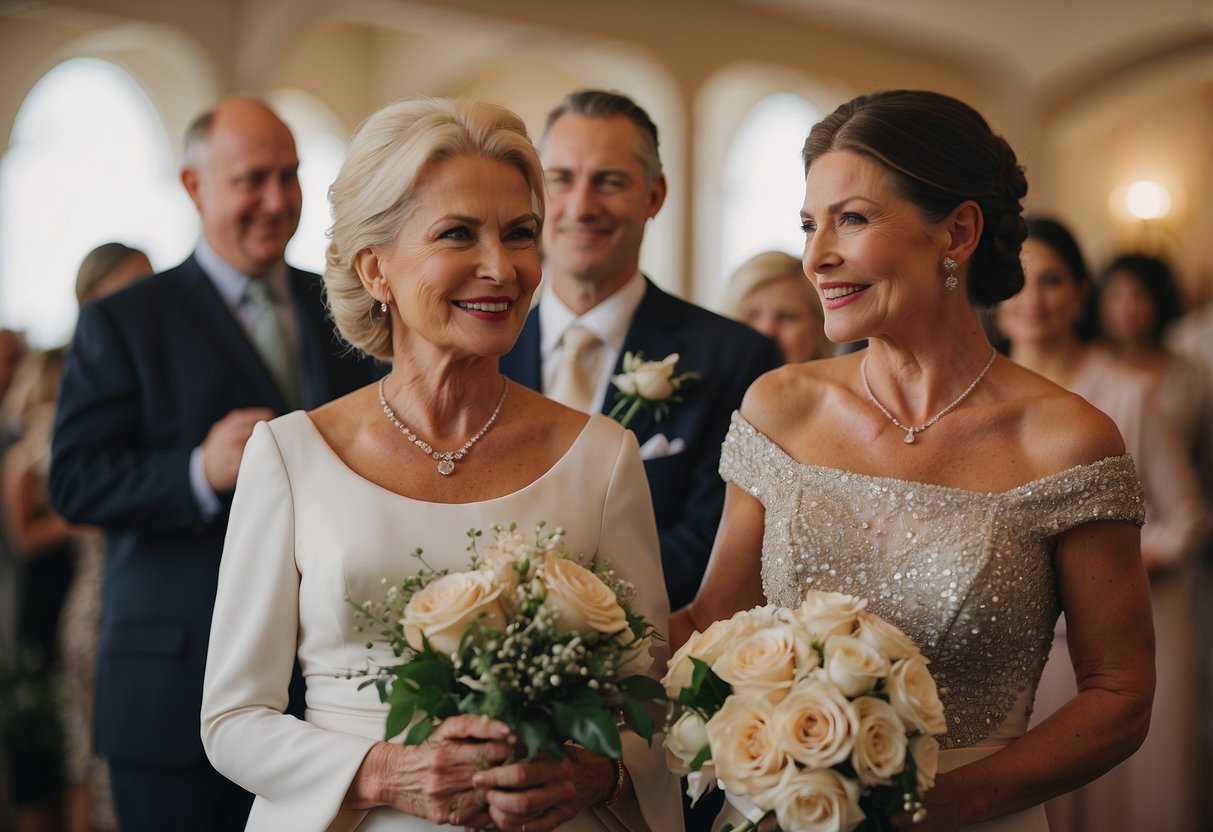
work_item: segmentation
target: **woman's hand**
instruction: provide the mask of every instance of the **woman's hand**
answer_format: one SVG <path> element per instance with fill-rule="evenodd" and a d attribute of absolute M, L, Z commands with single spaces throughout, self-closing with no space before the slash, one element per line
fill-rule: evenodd
<path fill-rule="evenodd" d="M 389 806 L 436 823 L 487 829 L 493 825 L 483 791 L 473 788 L 473 776 L 484 769 L 502 764 L 508 758 L 515 738 L 507 725 L 481 716 L 461 715 L 444 720 L 424 743 L 417 746 L 402 746 L 385 742 L 376 744 L 364 759 L 352 782 L 342 808 L 357 809 Z"/>
<path fill-rule="evenodd" d="M 493 823 L 503 832 L 548 832 L 570 819 L 586 808 L 604 800 L 615 791 L 617 776 L 615 762 L 575 746 L 566 746 L 567 758 L 559 759 L 545 753 L 538 754 L 534 759 L 480 772 L 472 778 L 476 789 L 484 794 Z"/>

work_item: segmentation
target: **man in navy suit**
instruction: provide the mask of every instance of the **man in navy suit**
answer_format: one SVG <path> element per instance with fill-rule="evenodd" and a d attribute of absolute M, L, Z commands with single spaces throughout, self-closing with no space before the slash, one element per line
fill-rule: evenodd
<path fill-rule="evenodd" d="M 507 376 L 561 400 L 560 366 L 570 345 L 565 335 L 576 326 L 594 335 L 578 363 L 590 393 L 587 410 L 609 412 L 616 402 L 610 375 L 620 372 L 624 352 L 641 352 L 646 360 L 659 360 L 674 352 L 680 356 L 675 371 L 698 373 L 660 422 L 643 410 L 629 424 L 641 444 L 659 529 L 663 564 L 671 608 L 677 609 L 693 599 L 701 582 L 723 506 L 725 487 L 718 473 L 720 450 L 731 416 L 751 382 L 782 361 L 773 342 L 747 328 L 660 290 L 638 271 L 645 224 L 659 212 L 668 191 L 658 151 L 657 128 L 644 110 L 622 94 L 584 89 L 567 96 L 548 118 L 540 149 L 547 180 L 547 210 L 543 233 L 549 283 L 514 348 L 500 363 Z"/>
<path fill-rule="evenodd" d="M 199 735 L 201 693 L 216 582 L 230 504 L 244 445 L 256 423 L 297 407 L 312 408 L 372 381 L 376 369 L 346 351 L 326 315 L 319 276 L 287 267 L 283 253 L 298 224 L 302 202 L 294 140 L 285 124 L 265 105 L 247 98 L 230 98 L 197 120 L 187 133 L 182 181 L 200 216 L 203 232 L 193 255 L 181 265 L 83 308 L 64 371 L 55 431 L 50 486 L 55 509 L 70 522 L 101 526 L 106 535 L 107 555 L 96 688 L 95 733 L 98 754 L 107 757 L 123 832 L 243 829 L 252 797 L 217 774 L 206 761 Z"/>

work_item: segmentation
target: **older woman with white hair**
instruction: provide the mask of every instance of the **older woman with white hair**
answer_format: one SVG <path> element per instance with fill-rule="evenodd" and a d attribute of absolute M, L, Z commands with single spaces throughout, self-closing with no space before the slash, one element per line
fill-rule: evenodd
<path fill-rule="evenodd" d="M 564 760 L 545 754 L 509 765 L 511 731 L 502 723 L 468 715 L 447 718 L 421 746 L 383 742 L 386 708 L 352 671 L 366 664 L 368 650 L 347 599 L 381 597 L 381 578 L 394 582 L 416 570 L 409 553 L 420 546 L 432 568 L 465 569 L 464 531 L 512 521 L 527 529 L 540 521 L 567 529 L 566 546 L 586 564 L 600 558 L 639 589 L 635 610 L 664 632 L 669 618 L 653 513 L 635 438 L 609 418 L 577 413 L 501 377 L 497 359 L 514 345 L 541 277 L 537 247 L 543 209 L 543 173 L 520 118 L 494 105 L 425 99 L 390 104 L 361 125 L 330 194 L 334 220 L 324 279 L 337 329 L 355 347 L 392 364 L 384 380 L 311 412 L 296 412 L 258 426 L 245 449 L 219 581 L 203 702 L 202 739 L 215 768 L 256 794 L 249 830 L 427 830 L 443 824 L 505 830 L 665 830 L 681 828 L 677 781 L 665 769 L 662 753 L 626 732 L 621 763 L 570 745 Z M 303 721 L 283 713 L 296 657 L 308 688 Z M 390 665 L 393 653 L 382 645 L 370 660 Z"/>

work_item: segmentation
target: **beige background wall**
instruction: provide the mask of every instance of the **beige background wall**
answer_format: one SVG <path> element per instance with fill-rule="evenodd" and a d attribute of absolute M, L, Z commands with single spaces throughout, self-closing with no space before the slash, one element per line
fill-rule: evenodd
<path fill-rule="evenodd" d="M 662 284 L 708 303 L 716 290 L 704 278 L 718 253 L 720 168 L 732 131 L 749 107 L 773 92 L 794 91 L 824 112 L 856 93 L 895 86 L 927 87 L 958 96 L 977 106 L 1018 151 L 1031 181 L 1029 211 L 1057 213 L 1078 229 L 1095 265 L 1143 238 L 1141 225 L 1127 222 L 1109 202 L 1112 194 L 1137 177 L 1166 183 L 1177 199 L 1174 213 L 1144 238 L 1173 258 L 1190 287 L 1204 287 L 1213 269 L 1213 5 L 1204 0 L 1159 0 L 1151 5 L 1110 0 L 971 2 L 928 0 L 913 4 L 872 0 L 860 10 L 837 0 L 617 0 L 609 4 L 564 0 L 346 0 L 63 0 L 56 2 L 0 1 L 0 137 L 8 138 L 20 103 L 40 76 L 66 58 L 87 55 L 110 59 L 129 71 L 148 92 L 175 143 L 189 119 L 224 91 L 271 95 L 290 88 L 307 92 L 331 109 L 347 132 L 376 107 L 406 94 L 477 96 L 510 105 L 538 134 L 544 113 L 565 91 L 585 84 L 623 89 L 649 108 L 660 126 L 672 189 L 670 202 L 650 234 L 645 265 Z"/>

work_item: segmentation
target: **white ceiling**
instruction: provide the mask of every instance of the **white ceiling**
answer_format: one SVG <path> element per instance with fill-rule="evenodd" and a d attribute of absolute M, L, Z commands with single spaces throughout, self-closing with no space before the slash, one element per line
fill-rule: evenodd
<path fill-rule="evenodd" d="M 777 10 L 808 20 L 914 44 L 929 50 L 950 50 L 971 61 L 988 55 L 996 68 L 1004 65 L 1043 94 L 1053 87 L 1081 83 L 1088 77 L 1121 68 L 1143 59 L 1160 57 L 1198 41 L 1213 45 L 1213 0 L 742 0 L 753 5 Z"/>

